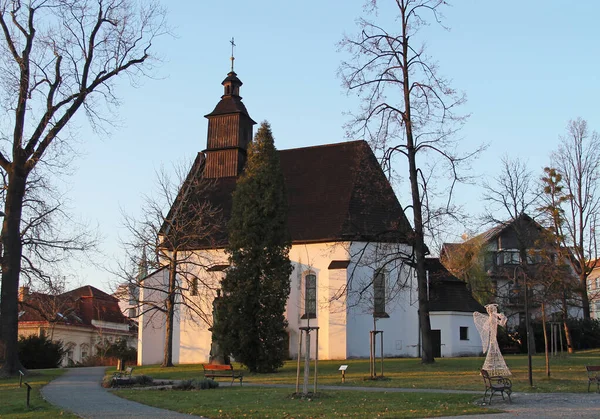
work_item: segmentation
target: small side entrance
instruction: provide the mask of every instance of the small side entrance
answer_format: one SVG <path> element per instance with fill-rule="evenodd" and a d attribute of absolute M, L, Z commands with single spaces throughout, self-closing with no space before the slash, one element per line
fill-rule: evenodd
<path fill-rule="evenodd" d="M 436 358 L 441 358 L 441 330 L 433 330 L 432 328 L 431 333 L 432 339 L 433 353 L 433 357 Z"/>

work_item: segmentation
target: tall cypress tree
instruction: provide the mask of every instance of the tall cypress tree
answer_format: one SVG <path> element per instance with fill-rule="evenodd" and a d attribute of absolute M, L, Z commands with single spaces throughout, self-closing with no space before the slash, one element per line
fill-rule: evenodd
<path fill-rule="evenodd" d="M 287 353 L 287 322 L 284 316 L 286 302 L 290 291 L 290 276 L 292 268 L 288 255 L 291 243 L 287 227 L 287 203 L 284 178 L 281 169 L 269 122 L 263 122 L 248 150 L 247 166 L 238 181 L 233 197 L 231 218 L 228 225 L 229 243 L 227 250 L 230 256 L 232 266 L 228 271 L 222 283 L 223 296 L 217 305 L 215 322 L 213 330 L 224 351 L 231 354 L 252 372 L 271 372 L 282 366 Z"/>

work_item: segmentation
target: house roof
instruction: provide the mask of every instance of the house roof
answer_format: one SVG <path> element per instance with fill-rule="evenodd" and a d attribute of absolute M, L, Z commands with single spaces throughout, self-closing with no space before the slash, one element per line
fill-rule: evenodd
<path fill-rule="evenodd" d="M 426 258 L 426 268 L 429 274 L 430 288 L 430 293 L 429 306 L 430 312 L 450 311 L 461 312 L 486 312 L 485 308 L 475 299 L 467 288 L 467 284 L 454 276 L 443 266 L 438 258 Z"/>
<path fill-rule="evenodd" d="M 499 224 L 461 243 L 443 243 L 440 253 L 442 259 L 446 258 L 451 259 L 461 254 L 469 249 L 469 245 L 477 243 L 481 244 L 488 243 L 496 239 L 505 233 L 516 234 L 523 240 L 528 248 L 539 245 L 538 239 L 540 238 L 544 227 L 542 226 L 527 214 L 523 213 L 517 218 Z"/>
<path fill-rule="evenodd" d="M 363 141 L 354 141 L 327 145 L 284 150 L 279 151 L 280 163 L 285 180 L 288 203 L 288 227 L 293 243 L 337 241 L 351 241 L 409 242 L 412 230 L 409 222 L 378 162 L 367 143 Z M 214 185 L 205 193 L 207 201 L 222 210 L 221 226 L 212 243 L 195 243 L 193 248 L 221 247 L 227 244 L 226 223 L 231 214 L 232 197 L 237 177 L 217 178 Z M 192 214 L 184 208 L 179 214 Z"/>
<path fill-rule="evenodd" d="M 118 299 L 92 286 L 87 285 L 59 295 L 51 295 L 40 293 L 30 293 L 19 304 L 20 315 L 19 322 L 50 322 L 92 326 L 92 321 L 98 321 L 122 324 L 128 324 L 128 319 L 121 313 L 118 303 Z"/>
<path fill-rule="evenodd" d="M 519 233 L 527 243 L 528 245 L 532 245 L 539 236 L 544 227 L 542 226 L 527 214 L 523 213 L 518 216 L 518 217 L 499 224 L 476 236 L 467 241 L 481 240 L 485 242 L 489 242 L 497 237 L 507 230 L 510 229 Z"/>

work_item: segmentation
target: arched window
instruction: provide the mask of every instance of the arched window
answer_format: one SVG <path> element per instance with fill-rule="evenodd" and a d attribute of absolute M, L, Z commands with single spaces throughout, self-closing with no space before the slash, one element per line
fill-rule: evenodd
<path fill-rule="evenodd" d="M 316 318 L 316 275 L 311 272 L 306 274 L 304 278 L 304 313 L 302 319 Z"/>
<path fill-rule="evenodd" d="M 374 305 L 373 316 L 379 318 L 386 318 L 390 316 L 386 312 L 386 274 L 383 269 L 379 269 L 375 271 L 373 281 L 373 287 Z"/>
<path fill-rule="evenodd" d="M 198 279 L 199 278 L 195 277 L 191 280 L 190 289 L 190 295 L 193 296 L 197 296 L 198 294 Z"/>
<path fill-rule="evenodd" d="M 84 362 L 86 358 L 90 355 L 89 350 L 89 345 L 85 343 L 84 343 L 80 345 L 81 355 L 81 361 Z"/>

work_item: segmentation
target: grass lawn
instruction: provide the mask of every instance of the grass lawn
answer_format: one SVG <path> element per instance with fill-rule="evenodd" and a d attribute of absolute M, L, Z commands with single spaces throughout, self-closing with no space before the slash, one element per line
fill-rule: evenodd
<path fill-rule="evenodd" d="M 26 386 L 19 387 L 19 378 L 0 378 L 0 418 L 55 418 L 59 416 L 67 418 L 76 418 L 77 416 L 70 414 L 59 409 L 44 401 L 40 394 L 41 387 L 63 374 L 66 370 L 55 369 L 32 371 L 32 374 L 24 378 L 32 387 L 30 401 L 30 407 L 26 408 Z"/>
<path fill-rule="evenodd" d="M 295 399 L 291 397 L 294 388 L 270 388 L 230 386 L 227 380 L 222 380 L 219 389 L 199 391 L 157 391 L 117 390 L 117 395 L 146 404 L 190 414 L 202 415 L 212 418 L 268 417 L 285 418 L 383 417 L 410 418 L 489 413 L 494 412 L 478 406 L 472 402 L 481 399 L 481 395 L 464 394 L 453 394 L 364 392 L 321 390 L 321 397 L 310 400 Z M 422 365 L 418 359 L 387 359 L 384 363 L 384 374 L 388 379 L 377 381 L 364 380 L 369 370 L 368 360 L 326 361 L 319 362 L 319 385 L 341 385 L 341 377 L 338 369 L 341 364 L 348 364 L 345 386 L 398 387 L 421 389 L 455 389 L 474 390 L 483 393 L 483 382 L 478 372 L 485 358 L 473 357 L 469 358 L 440 358 L 432 365 Z M 527 380 L 527 357 L 522 355 L 507 356 L 506 360 L 513 373 L 513 390 L 521 392 L 587 392 L 587 378 L 584 365 L 600 365 L 600 349 L 551 359 L 551 378 L 545 376 L 545 361 L 543 355 L 533 357 L 534 388 L 530 387 Z M 183 379 L 203 378 L 202 365 L 182 365 L 171 368 L 152 366 L 137 367 L 133 373 L 149 375 L 154 378 Z M 290 360 L 279 372 L 272 374 L 251 374 L 245 371 L 244 383 L 295 384 L 296 362 Z"/>
<path fill-rule="evenodd" d="M 345 386 L 390 387 L 438 389 L 481 390 L 484 384 L 478 372 L 484 361 L 484 357 L 466 357 L 464 358 L 441 358 L 431 365 L 422 365 L 419 359 L 410 358 L 388 359 L 384 360 L 384 375 L 389 380 L 373 381 L 363 379 L 368 376 L 369 366 L 368 360 L 328 361 L 319 361 L 319 385 L 341 385 L 341 376 L 338 369 L 341 364 L 348 364 Z M 600 365 L 600 350 L 592 350 L 561 357 L 551 358 L 551 377 L 546 377 L 544 355 L 533 356 L 533 388 L 529 386 L 527 374 L 527 357 L 523 355 L 508 355 L 505 359 L 512 372 L 513 390 L 520 392 L 587 392 L 587 377 L 584 365 Z M 171 368 L 162 368 L 158 366 L 145 366 L 136 368 L 134 373 L 148 375 L 154 378 L 185 379 L 203 377 L 203 370 L 200 364 L 178 366 Z M 296 361 L 288 361 L 279 372 L 272 374 L 252 374 L 245 372 L 244 382 L 263 383 L 295 384 L 296 376 Z"/>
<path fill-rule="evenodd" d="M 332 418 L 345 417 L 368 418 L 384 417 L 393 418 L 412 418 L 487 413 L 498 412 L 477 406 L 472 403 L 479 396 L 454 394 L 407 393 L 367 393 L 336 391 L 326 391 L 319 397 L 311 400 L 295 399 L 290 397 L 293 390 L 289 389 L 230 386 L 225 384 L 216 389 L 197 391 L 155 391 L 121 390 L 114 392 L 119 396 L 146 404 L 190 414 L 201 415 L 212 418 Z"/>

